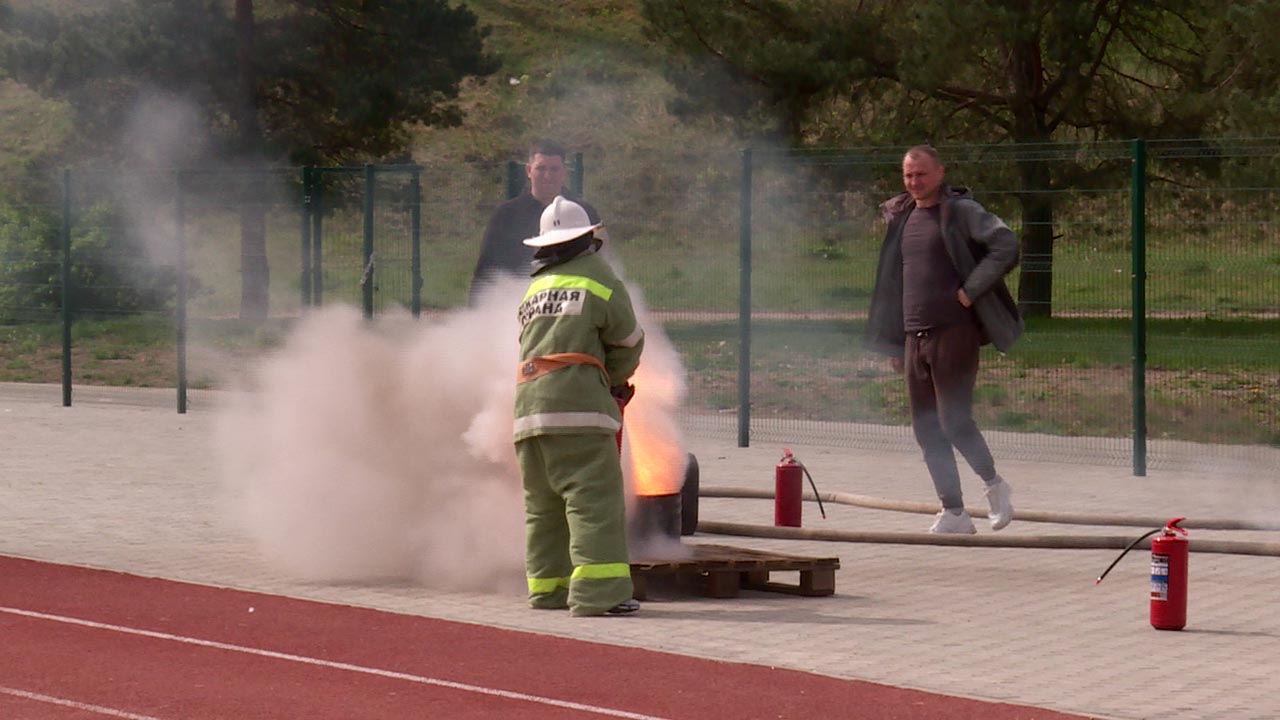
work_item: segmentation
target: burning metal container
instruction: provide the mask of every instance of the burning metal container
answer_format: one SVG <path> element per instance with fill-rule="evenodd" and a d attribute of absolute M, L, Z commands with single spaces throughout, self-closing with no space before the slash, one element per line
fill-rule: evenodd
<path fill-rule="evenodd" d="M 669 412 L 682 391 L 677 375 L 657 373 L 635 381 L 635 400 L 619 404 L 623 417 L 623 426 L 618 435 L 619 450 L 632 498 L 629 505 L 628 536 L 632 544 L 639 546 L 654 544 L 679 546 L 681 535 L 693 533 L 697 520 L 698 467 L 693 455 L 687 451 L 682 440 L 679 426 Z M 640 370 L 650 367 L 642 364 Z"/>
<path fill-rule="evenodd" d="M 682 532 L 681 513 L 681 494 L 675 493 L 659 495 L 640 495 L 635 498 L 635 505 L 628 529 L 630 538 L 634 541 L 643 543 L 658 539 L 678 543 Z"/>
<path fill-rule="evenodd" d="M 637 494 L 628 527 L 629 536 L 633 542 L 644 543 L 658 538 L 679 544 L 681 536 L 695 534 L 698 518 L 699 471 L 696 457 L 689 452 L 683 480 L 678 492 L 669 492 Z"/>

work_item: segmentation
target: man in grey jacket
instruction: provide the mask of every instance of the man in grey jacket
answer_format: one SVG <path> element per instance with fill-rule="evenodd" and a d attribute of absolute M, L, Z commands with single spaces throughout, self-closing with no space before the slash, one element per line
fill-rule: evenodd
<path fill-rule="evenodd" d="M 945 168 L 937 151 L 928 144 L 909 148 L 903 159 L 904 192 L 881 205 L 889 226 L 882 246 L 867 324 L 867 347 L 890 357 L 895 370 L 905 372 L 912 415 L 912 427 L 943 508 L 929 531 L 936 533 L 976 533 L 964 503 L 953 446 L 983 481 L 991 510 L 988 516 L 993 530 L 1004 528 L 1012 519 L 1011 488 L 996 471 L 990 451 L 971 414 L 981 344 L 991 343 L 1001 352 L 1007 351 L 1021 334 L 1024 325 L 1003 278 L 1019 261 L 1018 239 L 1002 220 L 973 200 L 967 190 L 944 185 Z"/>

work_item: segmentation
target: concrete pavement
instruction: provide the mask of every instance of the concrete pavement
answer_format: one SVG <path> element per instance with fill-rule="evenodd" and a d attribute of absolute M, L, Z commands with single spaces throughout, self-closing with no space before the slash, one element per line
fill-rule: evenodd
<path fill-rule="evenodd" d="M 954 695 L 1018 703 L 1108 718 L 1258 719 L 1279 717 L 1280 617 L 1274 600 L 1280 588 L 1280 558 L 1196 553 L 1192 544 L 1189 622 L 1185 632 L 1158 632 L 1147 625 L 1148 553 L 1135 550 L 1098 586 L 1093 582 L 1117 551 L 872 545 L 695 535 L 684 539 L 840 559 L 835 596 L 815 599 L 752 591 L 727 601 L 685 596 L 657 596 L 633 619 L 584 620 L 526 610 L 518 582 L 509 593 L 448 592 L 403 584 L 329 585 L 281 577 L 224 516 L 214 447 L 215 413 L 199 401 L 186 416 L 175 413 L 172 391 L 79 388 L 73 408 L 62 408 L 56 386 L 0 384 L 0 553 L 320 600 L 740 662 L 779 666 Z M 1280 515 L 1280 455 L 1256 449 L 1238 455 L 1220 447 L 1188 452 L 1182 467 L 1153 470 L 1146 478 L 1134 478 L 1127 466 L 1073 464 L 1002 455 L 993 439 L 1000 471 L 1015 488 L 1015 508 L 1092 513 L 1269 519 Z M 923 465 L 904 433 L 892 433 L 875 449 L 848 449 L 788 441 L 822 489 L 920 502 L 933 499 Z M 699 461 L 702 485 L 771 488 L 782 442 L 737 448 L 729 429 L 708 422 L 689 429 L 688 442 Z M 825 521 L 806 503 L 805 527 L 851 530 L 925 531 L 929 516 L 828 505 Z M 770 524 L 773 510 L 769 501 L 703 498 L 699 511 L 704 520 Z M 1016 521 L 1000 535 L 1071 534 L 1140 535 L 1141 529 L 1034 524 Z M 1280 533 L 1199 531 L 1192 538 L 1279 540 Z M 966 473 L 964 481 L 969 502 L 982 504 L 979 480 Z"/>

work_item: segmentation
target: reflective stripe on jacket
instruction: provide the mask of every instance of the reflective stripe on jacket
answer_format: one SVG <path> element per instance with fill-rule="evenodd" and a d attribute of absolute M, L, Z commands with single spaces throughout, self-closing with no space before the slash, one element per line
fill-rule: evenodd
<path fill-rule="evenodd" d="M 645 337 L 637 322 L 628 292 L 606 262 L 597 254 L 588 252 L 537 272 L 519 308 L 521 364 L 562 353 L 584 353 L 599 359 L 606 373 L 589 363 L 572 364 L 516 386 L 514 437 L 516 441 L 536 435 L 578 433 L 615 433 L 621 425 L 621 414 L 609 390 L 609 383 L 620 386 L 630 378 L 638 365 Z"/>

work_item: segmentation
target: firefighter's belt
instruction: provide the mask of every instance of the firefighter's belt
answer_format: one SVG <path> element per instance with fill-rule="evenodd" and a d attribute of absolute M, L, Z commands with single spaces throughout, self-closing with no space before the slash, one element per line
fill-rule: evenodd
<path fill-rule="evenodd" d="M 547 374 L 574 365 L 592 365 L 599 369 L 608 384 L 608 374 L 602 362 L 594 356 L 586 353 L 567 352 L 569 353 L 554 353 L 525 360 L 520 363 L 517 374 L 517 384 L 528 382 Z"/>

